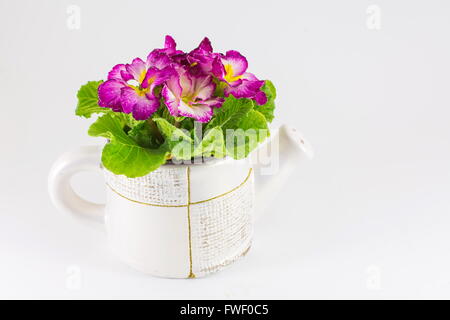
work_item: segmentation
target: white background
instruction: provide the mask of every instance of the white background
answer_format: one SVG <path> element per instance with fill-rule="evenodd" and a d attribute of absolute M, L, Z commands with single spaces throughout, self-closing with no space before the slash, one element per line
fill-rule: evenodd
<path fill-rule="evenodd" d="M 0 179 L 0 298 L 405 298 L 450 298 L 450 44 L 450 6 L 448 1 L 363 1 L 231 1 L 35 1 L 0 0 L 0 132 L 1 138 Z M 166 280 L 139 274 L 116 260 L 108 251 L 104 233 L 84 227 L 53 209 L 47 193 L 47 175 L 53 161 L 63 152 L 81 145 L 102 143 L 101 139 L 89 138 L 86 132 L 91 121 L 75 117 L 76 91 L 85 81 L 103 79 L 114 64 L 129 62 L 135 56 L 145 57 L 151 49 L 162 46 L 165 33 L 173 35 L 181 49 L 191 50 L 206 34 L 218 52 L 235 48 L 249 58 L 251 72 L 274 82 L 278 90 L 276 125 L 287 122 L 300 128 L 316 150 L 316 159 L 301 166 L 267 214 L 256 226 L 254 244 L 248 256 L 222 272 L 203 279 L 191 280 Z M 104 187 L 100 176 L 84 174 L 76 177 L 74 184 L 82 195 L 99 202 L 103 200 Z M 80 29 L 69 29 L 67 8 L 72 4 L 80 6 Z M 380 30 L 371 23 L 370 4 L 380 11 Z"/>

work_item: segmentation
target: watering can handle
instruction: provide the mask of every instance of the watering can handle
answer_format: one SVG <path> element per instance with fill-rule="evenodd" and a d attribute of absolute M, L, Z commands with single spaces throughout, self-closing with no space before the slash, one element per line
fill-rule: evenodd
<path fill-rule="evenodd" d="M 102 146 L 85 146 L 70 152 L 68 152 L 59 157 L 53 165 L 48 178 L 48 188 L 50 197 L 55 207 L 61 211 L 66 212 L 84 222 L 90 223 L 95 222 L 99 222 L 103 223 L 104 219 L 105 205 L 93 203 L 81 198 L 73 189 L 70 183 L 71 177 L 80 172 L 87 171 L 101 171 L 100 163 Z"/>

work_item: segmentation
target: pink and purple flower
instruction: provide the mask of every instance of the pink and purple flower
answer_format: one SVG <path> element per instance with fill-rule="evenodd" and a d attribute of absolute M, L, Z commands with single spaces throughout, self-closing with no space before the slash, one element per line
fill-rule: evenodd
<path fill-rule="evenodd" d="M 200 122 L 208 122 L 211 118 L 213 114 L 213 108 L 221 107 L 223 103 L 224 98 L 214 97 L 214 92 L 216 87 L 210 75 L 193 75 L 186 71 L 179 74 L 175 74 L 167 81 L 162 90 L 162 95 L 170 113 L 174 116 L 183 116 L 193 118 Z"/>
<path fill-rule="evenodd" d="M 111 108 L 115 111 L 120 111 L 126 113 L 132 113 L 135 119 L 140 120 L 144 120 L 150 117 L 159 107 L 159 98 L 154 92 L 155 87 L 162 84 L 171 74 L 172 68 L 168 66 L 161 70 L 154 66 L 147 59 L 147 63 L 136 57 L 131 64 L 123 65 L 116 65 L 110 72 L 108 76 L 108 80 L 101 84 L 98 91 L 99 95 L 99 105 L 105 107 Z"/>
<path fill-rule="evenodd" d="M 213 52 L 212 45 L 208 38 L 204 38 L 197 48 L 188 53 L 178 50 L 172 37 L 166 36 L 164 48 L 152 50 L 145 61 L 135 57 L 131 64 L 117 64 L 108 74 L 108 79 L 100 85 L 98 90 L 100 106 L 110 108 L 117 112 L 132 113 L 135 119 L 140 120 L 148 119 L 161 105 L 160 101 L 161 95 L 170 112 L 174 116 L 181 116 L 190 117 L 202 122 L 208 122 L 213 114 L 213 109 L 221 107 L 225 97 L 232 95 L 237 98 L 250 98 L 260 105 L 267 103 L 267 97 L 261 89 L 264 83 L 251 73 L 247 72 L 248 64 L 246 58 L 236 51 L 228 51 L 225 55 Z"/>
<path fill-rule="evenodd" d="M 247 72 L 248 64 L 247 59 L 238 52 L 231 50 L 226 53 L 226 55 L 222 55 L 219 66 L 216 61 L 213 69 L 216 77 L 223 81 L 224 85 L 224 92 L 225 96 L 229 96 L 231 94 L 237 98 L 250 98 L 255 100 L 260 105 L 267 103 L 267 98 L 264 92 L 261 91 L 261 87 L 264 85 L 264 81 L 258 80 L 254 74 Z"/>
<path fill-rule="evenodd" d="M 115 66 L 108 74 L 108 80 L 101 84 L 98 91 L 99 95 L 99 105 L 105 107 L 111 108 L 115 111 L 120 111 L 126 113 L 132 113 L 135 119 L 140 120 L 144 120 L 150 117 L 160 106 L 159 98 L 154 92 L 155 87 L 161 85 L 169 78 L 173 71 L 169 54 L 177 54 L 176 45 L 172 38 L 167 35 L 165 48 L 152 51 L 148 56 L 146 62 L 139 58 L 135 58 L 132 63 L 127 65 L 121 64 Z"/>
<path fill-rule="evenodd" d="M 220 73 L 220 55 L 216 53 L 213 53 L 213 49 L 210 41 L 206 36 L 196 49 L 192 50 L 187 56 L 187 61 L 188 61 L 191 73 L 197 74 L 204 73 L 202 74 L 212 75 Z M 214 70 L 215 67 L 218 70 Z"/>

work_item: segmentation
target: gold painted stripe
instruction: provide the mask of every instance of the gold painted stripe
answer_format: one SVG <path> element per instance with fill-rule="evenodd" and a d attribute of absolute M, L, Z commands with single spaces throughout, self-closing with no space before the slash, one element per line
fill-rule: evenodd
<path fill-rule="evenodd" d="M 187 193 L 188 199 L 187 208 L 188 228 L 189 248 L 189 273 L 188 278 L 195 278 L 195 274 L 193 273 L 192 252 L 192 242 L 191 227 L 190 206 L 190 196 L 191 198 L 190 189 L 190 167 L 187 167 L 187 172 L 186 170 L 187 178 Z"/>
<path fill-rule="evenodd" d="M 220 198 L 231 193 L 235 191 L 241 187 L 248 181 L 251 176 L 252 170 L 252 168 L 250 168 L 247 176 L 243 182 L 241 184 L 234 188 L 224 193 L 208 199 L 194 202 L 190 202 L 189 205 L 192 205 L 204 203 L 213 200 Z M 135 200 L 134 200 L 123 195 L 117 191 L 110 185 L 107 183 L 105 184 L 115 193 L 121 197 L 125 199 L 139 204 L 158 207 L 188 207 L 188 204 L 178 205 L 172 205 L 156 204 L 143 202 Z"/>
<path fill-rule="evenodd" d="M 241 184 L 225 193 L 219 195 L 208 199 L 190 203 L 191 205 L 204 203 L 215 199 L 220 198 L 231 193 L 235 191 L 241 187 L 247 182 L 250 177 L 252 172 L 252 168 L 250 168 L 247 176 L 243 182 Z"/>

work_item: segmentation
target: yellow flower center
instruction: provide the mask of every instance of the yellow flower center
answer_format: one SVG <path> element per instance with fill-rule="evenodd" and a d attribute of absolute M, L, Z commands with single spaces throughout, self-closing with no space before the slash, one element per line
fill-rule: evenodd
<path fill-rule="evenodd" d="M 150 87 L 152 83 L 156 80 L 156 76 L 153 76 L 149 78 L 148 81 L 148 87 Z"/>
<path fill-rule="evenodd" d="M 144 80 L 146 75 L 146 70 L 144 70 L 144 72 L 143 70 L 139 76 L 138 81 L 140 85 Z"/>
<path fill-rule="evenodd" d="M 191 93 L 190 95 L 182 96 L 182 98 L 181 98 L 184 103 L 190 107 L 192 107 L 192 104 L 194 104 L 196 99 L 195 96 L 195 92 Z"/>
<path fill-rule="evenodd" d="M 127 85 L 130 87 L 140 96 L 143 96 L 150 91 L 150 90 L 149 86 L 148 88 L 143 88 L 140 86 Z"/>
<path fill-rule="evenodd" d="M 224 79 L 228 82 L 231 83 L 236 81 L 240 79 L 243 76 L 234 76 L 234 72 L 232 67 L 231 64 L 226 64 L 224 67 L 225 71 L 225 75 Z"/>

